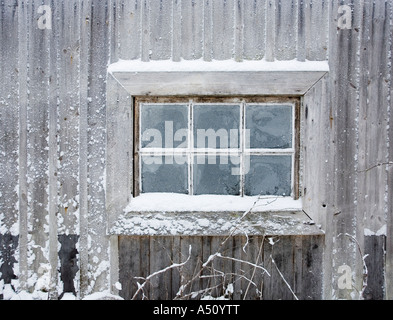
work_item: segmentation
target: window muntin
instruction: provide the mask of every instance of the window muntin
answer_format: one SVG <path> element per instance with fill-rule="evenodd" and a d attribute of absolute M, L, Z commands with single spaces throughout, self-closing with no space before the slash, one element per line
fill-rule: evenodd
<path fill-rule="evenodd" d="M 246 99 L 231 101 L 195 101 L 191 98 L 180 102 L 175 100 L 154 98 L 150 100 L 136 98 L 135 155 L 136 174 L 134 196 L 143 193 L 177 193 L 193 195 L 231 195 L 242 196 L 273 195 L 297 198 L 298 136 L 297 112 L 298 104 L 296 99 L 263 100 Z"/>

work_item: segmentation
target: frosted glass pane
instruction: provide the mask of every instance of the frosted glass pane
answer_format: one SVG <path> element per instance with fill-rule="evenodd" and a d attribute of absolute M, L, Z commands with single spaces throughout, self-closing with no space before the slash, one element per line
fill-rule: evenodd
<path fill-rule="evenodd" d="M 292 105 L 248 105 L 246 108 L 246 129 L 250 129 L 250 148 L 282 149 L 292 147 Z"/>
<path fill-rule="evenodd" d="M 206 104 L 204 105 L 194 105 L 193 111 L 194 133 L 194 147 L 199 148 L 216 148 L 220 149 L 235 148 L 239 148 L 240 120 L 240 105 L 214 105 Z"/>
<path fill-rule="evenodd" d="M 157 192 L 172 193 L 177 193 L 188 194 L 188 163 L 179 164 L 175 161 L 169 161 L 163 156 L 142 156 L 141 163 L 142 193 L 153 193 Z"/>
<path fill-rule="evenodd" d="M 262 195 L 291 196 L 291 180 L 292 156 L 249 156 L 249 171 L 245 177 L 245 195 L 249 196 Z"/>
<path fill-rule="evenodd" d="M 187 148 L 188 116 L 188 105 L 162 104 L 142 104 L 140 113 L 141 121 L 141 148 Z"/>
<path fill-rule="evenodd" d="M 194 194 L 197 195 L 205 194 L 224 195 L 240 195 L 240 176 L 233 174 L 234 168 L 238 168 L 239 158 L 232 155 L 233 159 L 227 156 L 222 158 L 219 156 L 212 156 L 198 155 L 194 157 L 193 174 L 194 181 L 193 179 Z"/>

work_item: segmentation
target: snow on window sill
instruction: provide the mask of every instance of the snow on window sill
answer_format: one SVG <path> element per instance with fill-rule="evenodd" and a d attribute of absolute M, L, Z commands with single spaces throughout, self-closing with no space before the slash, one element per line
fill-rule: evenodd
<path fill-rule="evenodd" d="M 295 211 L 302 210 L 302 204 L 301 200 L 295 200 L 291 197 L 265 196 L 245 197 L 222 195 L 203 195 L 191 196 L 182 194 L 160 193 L 146 193 L 132 199 L 129 205 L 125 208 L 124 212 L 214 212 L 220 212 L 257 211 Z"/>
<path fill-rule="evenodd" d="M 288 197 L 252 197 L 218 196 L 192 196 L 172 194 L 161 194 L 145 194 L 133 199 L 110 229 L 110 234 L 136 236 L 209 236 L 238 235 L 264 235 L 268 236 L 281 235 L 311 235 L 323 234 L 321 230 L 317 227 L 301 209 L 301 200 L 294 200 Z"/>

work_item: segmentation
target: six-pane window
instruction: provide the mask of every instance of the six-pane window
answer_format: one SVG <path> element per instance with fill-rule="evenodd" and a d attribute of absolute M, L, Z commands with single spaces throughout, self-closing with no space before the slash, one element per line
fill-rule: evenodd
<path fill-rule="evenodd" d="M 223 195 L 252 196 L 261 195 L 294 196 L 296 147 L 296 105 L 293 101 L 285 102 L 250 102 L 244 101 L 232 103 L 222 102 L 198 102 L 188 101 L 183 103 L 153 102 L 141 102 L 136 104 L 137 108 L 136 143 L 135 147 L 137 187 L 136 193 L 154 193 L 159 192 L 195 195 Z"/>

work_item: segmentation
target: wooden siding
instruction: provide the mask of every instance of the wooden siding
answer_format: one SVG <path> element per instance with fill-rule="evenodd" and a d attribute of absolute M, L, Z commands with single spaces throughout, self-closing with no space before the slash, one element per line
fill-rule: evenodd
<path fill-rule="evenodd" d="M 305 96 L 302 110 L 306 147 L 303 171 L 305 209 L 325 231 L 324 298 L 358 298 L 363 279 L 362 256 L 377 244 L 381 246 L 386 236 L 386 256 L 378 249 L 373 255 L 378 261 L 366 258 L 370 271 L 368 297 L 393 298 L 393 147 L 393 118 L 391 114 L 392 44 L 393 5 L 389 0 L 252 0 L 227 1 L 183 0 L 162 1 L 150 0 L 47 0 L 5 0 L 0 5 L 0 230 L 2 242 L 1 270 L 8 270 L 0 278 L 7 285 L 15 275 L 19 280 L 19 289 L 49 291 L 52 299 L 67 290 L 57 274 L 64 252 L 60 255 L 59 235 L 73 234 L 76 243 L 63 248 L 77 249 L 76 263 L 79 269 L 75 274 L 76 292 L 79 298 L 94 292 L 113 289 L 109 280 L 111 251 L 107 233 L 107 163 L 117 163 L 107 151 L 119 150 L 120 146 L 107 147 L 107 69 L 109 64 L 122 59 L 163 60 L 227 59 L 244 60 L 293 60 L 329 61 L 330 73 Z M 354 273 L 354 288 L 343 290 L 338 287 L 338 267 L 348 265 Z M 52 8 L 52 29 L 41 30 L 36 23 L 41 15 L 36 11 L 44 3 Z M 339 28 L 340 5 L 349 5 L 352 10 L 352 24 L 350 29 Z M 39 280 L 51 274 L 49 288 L 38 288 Z M 110 107 L 124 110 L 123 100 Z M 381 293 L 378 283 L 386 283 Z"/>
<path fill-rule="evenodd" d="M 282 236 L 270 238 L 261 236 L 209 237 L 135 237 L 119 236 L 119 244 L 121 296 L 125 299 L 150 299 L 154 300 L 191 299 L 199 299 L 206 296 L 219 297 L 225 296 L 230 299 L 239 300 L 274 300 L 278 299 L 289 300 L 300 299 L 305 300 L 322 298 L 322 280 L 320 276 L 322 272 L 323 234 L 313 236 Z M 146 278 L 154 273 L 158 274 L 151 278 L 144 284 Z M 175 264 L 181 264 L 179 267 L 167 268 Z M 138 284 L 143 286 L 143 290 L 138 290 Z M 221 256 L 211 258 L 219 252 Z M 166 268 L 166 272 L 156 273 Z"/>

